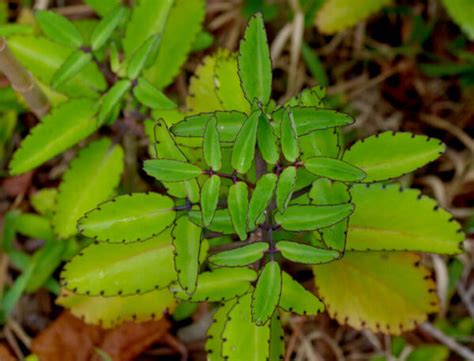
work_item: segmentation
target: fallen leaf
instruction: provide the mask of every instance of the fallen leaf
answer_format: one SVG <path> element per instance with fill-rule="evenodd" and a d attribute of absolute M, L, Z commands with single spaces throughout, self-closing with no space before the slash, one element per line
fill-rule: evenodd
<path fill-rule="evenodd" d="M 40 361 L 102 361 L 95 348 L 100 349 L 110 356 L 113 361 L 131 361 L 146 350 L 154 343 L 161 339 L 168 330 L 170 326 L 168 321 L 164 319 L 140 323 L 125 323 L 113 329 L 106 330 L 98 326 L 88 325 L 68 312 L 64 312 L 38 336 L 32 341 L 32 352 L 38 356 Z"/>

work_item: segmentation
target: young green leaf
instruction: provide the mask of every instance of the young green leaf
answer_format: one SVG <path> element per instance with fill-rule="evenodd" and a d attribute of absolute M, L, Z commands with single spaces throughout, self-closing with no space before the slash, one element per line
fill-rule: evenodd
<path fill-rule="evenodd" d="M 104 124 L 113 111 L 114 107 L 121 101 L 125 94 L 131 87 L 131 81 L 127 80 L 120 80 L 112 86 L 108 92 L 103 96 L 99 110 L 97 120 L 100 125 Z"/>
<path fill-rule="evenodd" d="M 269 173 L 264 175 L 257 181 L 255 189 L 253 190 L 249 205 L 248 214 L 248 228 L 251 230 L 255 229 L 256 223 L 263 213 L 267 207 L 269 203 L 272 198 L 274 192 L 278 177 L 273 173 Z"/>
<path fill-rule="evenodd" d="M 349 228 L 347 238 L 347 250 L 394 250 L 399 251 L 404 250 L 448 254 L 455 254 L 462 251 L 462 244 L 464 237 L 460 226 L 447 211 L 440 209 L 434 200 L 422 196 L 419 190 L 401 188 L 399 185 L 385 185 L 375 184 L 368 187 L 364 185 L 357 185 L 351 188 L 352 200 L 355 205 L 355 210 L 349 221 Z"/>
<path fill-rule="evenodd" d="M 283 257 L 287 259 L 297 263 L 314 264 L 320 264 L 330 262 L 340 257 L 340 253 L 338 251 L 319 248 L 308 245 L 290 241 L 280 241 L 276 243 L 276 247 L 281 253 Z"/>
<path fill-rule="evenodd" d="M 302 315 L 315 315 L 325 310 L 324 304 L 312 293 L 304 288 L 301 284 L 293 279 L 290 275 L 283 271 L 282 278 L 282 290 L 279 305 L 283 310 L 296 313 Z"/>
<path fill-rule="evenodd" d="M 313 267 L 319 293 L 326 305 L 330 316 L 357 329 L 368 328 L 374 332 L 382 332 L 394 334 L 398 334 L 415 327 L 417 323 L 425 321 L 428 313 L 436 312 L 439 308 L 436 293 L 431 291 L 437 286 L 430 276 L 429 270 L 419 265 L 420 257 L 416 254 L 397 252 L 346 252 L 345 256 L 339 261 Z M 341 287 L 341 279 L 344 279 L 344 287 Z"/>
<path fill-rule="evenodd" d="M 152 35 L 135 51 L 131 57 L 130 61 L 128 62 L 127 73 L 129 79 L 136 79 L 141 73 L 145 69 L 151 65 L 156 58 L 159 49 L 161 38 L 159 35 Z"/>
<path fill-rule="evenodd" d="M 174 160 L 162 159 L 154 159 L 150 160 L 146 160 L 144 163 L 144 169 L 147 174 L 161 181 L 173 182 L 189 180 L 193 179 L 197 177 L 202 174 L 202 170 L 198 167 L 189 163 Z"/>
<path fill-rule="evenodd" d="M 351 203 L 346 204 L 322 206 L 304 205 L 289 206 L 284 213 L 276 213 L 275 218 L 276 222 L 281 225 L 283 229 L 291 231 L 297 231 L 314 230 L 330 226 L 348 217 L 352 214 L 354 207 Z"/>
<path fill-rule="evenodd" d="M 245 113 L 234 111 L 217 111 L 213 113 L 203 113 L 184 118 L 183 120 L 172 127 L 171 131 L 175 136 L 190 137 L 203 137 L 206 125 L 210 118 L 216 117 L 217 121 L 217 127 L 219 131 L 220 141 L 225 142 L 234 142 L 235 139 L 247 117 Z"/>
<path fill-rule="evenodd" d="M 215 175 L 212 175 L 205 181 L 202 187 L 201 196 L 201 200 L 202 222 L 204 227 L 209 227 L 214 217 L 216 209 L 218 204 L 221 184 L 221 180 L 219 176 Z"/>
<path fill-rule="evenodd" d="M 137 85 L 133 89 L 133 94 L 138 101 L 145 106 L 152 109 L 167 110 L 175 109 L 178 106 L 171 100 L 162 92 L 155 87 L 153 85 L 143 78 L 139 78 Z"/>
<path fill-rule="evenodd" d="M 279 153 L 276 136 L 268 118 L 262 113 L 259 119 L 257 134 L 257 141 L 259 149 L 263 159 L 270 164 L 276 164 L 279 159 Z"/>
<path fill-rule="evenodd" d="M 357 182 L 361 181 L 366 177 L 366 173 L 362 170 L 351 164 L 341 160 L 327 157 L 315 157 L 304 160 L 303 166 L 311 173 L 319 176 L 328 178 L 330 179 L 348 182 Z"/>
<path fill-rule="evenodd" d="M 94 116 L 97 109 L 96 101 L 88 99 L 74 99 L 66 102 L 57 107 L 49 114 L 43 118 L 41 123 L 39 123 L 23 141 L 20 148 L 16 151 L 10 164 L 10 173 L 14 175 L 20 174 L 28 171 L 38 166 L 74 145 L 94 132 L 97 128 Z"/>
<path fill-rule="evenodd" d="M 281 291 L 281 285 L 282 281 L 281 276 L 281 270 L 278 262 L 273 260 L 266 264 L 260 274 L 252 296 L 252 320 L 259 326 L 266 324 L 273 314 L 279 302 Z"/>
<path fill-rule="evenodd" d="M 172 80 L 177 74 L 187 55 L 190 50 L 196 36 L 201 29 L 203 20 L 205 15 L 205 0 L 175 0 L 169 11 L 166 21 L 166 25 L 163 29 L 159 53 L 155 62 L 145 73 L 145 77 L 154 85 L 158 88 L 161 89 L 170 84 Z"/>
<path fill-rule="evenodd" d="M 344 153 L 343 160 L 358 167 L 367 173 L 367 177 L 362 182 L 369 182 L 380 181 L 398 177 L 405 174 L 413 171 L 438 158 L 445 151 L 445 145 L 438 140 L 424 136 L 416 136 L 410 133 L 394 133 L 388 131 L 356 142 L 351 148 Z"/>
<path fill-rule="evenodd" d="M 227 202 L 230 215 L 235 231 L 239 236 L 241 240 L 245 240 L 247 237 L 247 217 L 249 209 L 248 192 L 248 188 L 246 182 L 237 182 L 229 188 L 228 200 Z"/>
<path fill-rule="evenodd" d="M 201 235 L 201 228 L 190 221 L 187 216 L 185 216 L 178 219 L 172 232 L 173 244 L 175 249 L 174 260 L 175 266 L 178 276 L 179 283 L 185 292 L 191 295 L 195 291 L 199 270 L 199 258 Z"/>
<path fill-rule="evenodd" d="M 270 329 L 270 337 L 269 356 L 268 361 L 280 361 L 284 359 L 285 353 L 284 331 L 280 317 L 278 311 L 274 313 L 274 314 L 271 320 Z"/>
<path fill-rule="evenodd" d="M 205 346 L 208 361 L 224 361 L 221 355 L 222 349 L 222 345 L 221 336 L 227 322 L 228 318 L 228 314 L 235 304 L 235 300 L 233 300 L 220 305 L 213 316 L 213 321 L 208 330 L 207 334 L 207 338 Z"/>
<path fill-rule="evenodd" d="M 270 100 L 272 81 L 272 67 L 269 50 L 262 14 L 258 13 L 251 18 L 248 23 L 243 40 L 241 40 L 238 60 L 239 72 L 243 91 L 247 100 L 251 103 L 256 99 L 261 103 L 265 105 Z"/>
<path fill-rule="evenodd" d="M 278 180 L 276 192 L 276 201 L 278 210 L 282 213 L 285 211 L 291 199 L 294 189 L 295 191 L 296 177 L 296 169 L 293 165 L 284 169 L 282 173 L 279 175 Z"/>
<path fill-rule="evenodd" d="M 229 212 L 227 209 L 218 209 L 215 213 L 210 225 L 206 226 L 206 228 L 212 231 L 221 233 L 226 234 L 231 234 L 235 233 L 234 226 L 233 226 Z M 194 223 L 202 227 L 205 227 L 202 221 L 202 213 L 199 211 L 193 211 L 188 212 L 189 219 Z"/>
<path fill-rule="evenodd" d="M 72 53 L 69 56 L 57 71 L 53 75 L 51 79 L 51 85 L 53 88 L 57 88 L 64 83 L 72 78 L 76 75 L 86 66 L 92 61 L 92 53 L 86 53 L 81 50 L 77 50 Z"/>
<path fill-rule="evenodd" d="M 56 211 L 52 219 L 52 223 L 55 233 L 61 238 L 67 238 L 73 236 L 77 233 L 77 221 L 82 217 L 84 213 L 98 206 L 98 204 L 107 200 L 114 194 L 115 189 L 118 185 L 123 168 L 123 151 L 119 145 L 113 145 L 109 139 L 105 138 L 94 142 L 79 152 L 78 156 L 71 161 L 70 168 L 64 175 L 63 180 L 59 188 Z"/>
<path fill-rule="evenodd" d="M 117 244 L 105 243 L 93 244 L 83 250 L 66 265 L 61 274 L 63 286 L 77 294 L 84 294 L 94 296 L 109 296 L 126 295 L 149 292 L 154 289 L 164 288 L 177 279 L 177 275 L 173 262 L 173 256 L 174 248 L 171 242 L 170 232 L 168 231 L 145 241 L 126 244 Z M 145 273 L 136 271 L 140 269 L 147 269 Z"/>
<path fill-rule="evenodd" d="M 170 225 L 175 219 L 174 203 L 171 198 L 155 193 L 142 194 L 142 193 L 133 194 L 120 196 L 99 206 L 99 208 L 88 213 L 82 218 L 78 222 L 79 229 L 83 235 L 102 241 L 115 242 L 133 242 L 143 240 L 158 234 Z"/>
<path fill-rule="evenodd" d="M 188 161 L 186 157 L 176 143 L 174 138 L 168 129 L 163 119 L 161 119 L 156 122 L 153 130 L 155 143 L 154 148 L 159 159 L 171 159 L 186 162 Z M 199 186 L 196 179 L 192 179 L 184 182 L 165 182 L 163 183 L 170 195 L 181 198 L 188 198 L 191 202 L 195 203 L 199 201 L 200 193 Z"/>
<path fill-rule="evenodd" d="M 73 23 L 63 16 L 52 11 L 43 10 L 36 12 L 35 16 L 42 30 L 47 37 L 59 44 L 71 47 L 78 48 L 83 45 L 83 40 L 79 31 Z"/>
<path fill-rule="evenodd" d="M 296 130 L 296 126 L 291 108 L 289 108 L 287 112 L 285 112 L 282 118 L 280 125 L 280 137 L 282 153 L 287 160 L 292 163 L 298 159 L 299 155 L 298 135 Z"/>
<path fill-rule="evenodd" d="M 268 250 L 268 243 L 264 242 L 256 242 L 230 250 L 221 252 L 213 255 L 209 258 L 209 262 L 214 265 L 223 266 L 233 267 L 244 266 L 251 264 L 257 261 L 263 257 L 264 252 Z"/>
<path fill-rule="evenodd" d="M 14 230 L 19 233 L 30 238 L 46 241 L 54 241 L 54 236 L 49 219 L 45 217 L 30 213 L 20 213 L 15 217 L 14 224 Z"/>
<path fill-rule="evenodd" d="M 332 110 L 313 107 L 301 106 L 292 106 L 294 107 L 280 108 L 273 113 L 272 116 L 275 126 L 279 126 L 279 125 L 287 115 L 288 109 L 290 109 L 293 115 L 296 131 L 299 137 L 317 130 L 321 130 L 329 128 L 339 127 L 349 125 L 353 123 L 354 119 L 347 114 Z"/>
<path fill-rule="evenodd" d="M 30 195 L 30 202 L 35 211 L 40 214 L 48 217 L 55 211 L 57 200 L 58 190 L 55 188 L 43 188 L 35 193 Z"/>
<path fill-rule="evenodd" d="M 254 270 L 247 268 L 220 268 L 213 271 L 201 273 L 198 278 L 197 287 L 192 296 L 189 295 L 177 285 L 172 285 L 170 288 L 177 298 L 194 302 L 201 302 L 206 301 L 213 302 L 229 300 L 247 293 L 250 287 L 250 282 L 254 282 L 257 276 Z"/>
<path fill-rule="evenodd" d="M 250 115 L 243 123 L 238 133 L 233 146 L 231 161 L 232 166 L 238 173 L 247 173 L 253 163 L 255 152 L 256 138 L 258 125 L 258 121 L 261 113 L 258 109 Z"/>
<path fill-rule="evenodd" d="M 96 324 L 106 328 L 110 328 L 127 321 L 141 322 L 160 319 L 164 314 L 173 312 L 176 305 L 176 301 L 171 293 L 166 289 L 162 290 L 154 290 L 144 294 L 126 296 L 104 297 L 99 296 L 95 297 L 74 294 L 68 291 L 63 291 L 56 302 L 60 305 L 69 309 L 75 315 L 82 318 L 86 322 L 90 324 Z"/>
<path fill-rule="evenodd" d="M 219 133 L 217 127 L 217 121 L 216 117 L 211 117 L 208 121 L 204 132 L 203 147 L 203 153 L 204 159 L 206 163 L 212 170 L 217 171 L 222 167 L 222 161 L 221 163 L 222 153 L 220 145 Z"/>
<path fill-rule="evenodd" d="M 222 336 L 223 343 L 222 350 L 222 354 L 227 361 L 260 361 L 267 360 L 269 353 L 270 329 L 270 325 L 258 326 L 252 321 L 251 310 L 251 294 L 249 293 L 239 299 L 228 315 L 228 320 L 223 331 Z"/>
<path fill-rule="evenodd" d="M 105 17 L 103 17 L 94 29 L 91 36 L 90 44 L 93 51 L 100 49 L 110 38 L 115 30 L 123 19 L 128 15 L 127 8 L 122 6 L 118 6 L 107 14 Z"/>

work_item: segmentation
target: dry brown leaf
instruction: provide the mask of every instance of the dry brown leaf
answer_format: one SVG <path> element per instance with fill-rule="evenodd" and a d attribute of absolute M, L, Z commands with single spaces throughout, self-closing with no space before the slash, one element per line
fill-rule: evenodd
<path fill-rule="evenodd" d="M 163 337 L 169 329 L 169 322 L 165 319 L 137 324 L 130 322 L 113 329 L 105 330 L 98 326 L 89 325 L 67 312 L 65 312 L 60 316 L 38 336 L 32 342 L 32 352 L 38 356 L 41 361 L 100 361 L 101 359 L 96 351 L 96 347 L 103 350 L 115 361 L 131 361 L 146 350 L 154 343 Z"/>

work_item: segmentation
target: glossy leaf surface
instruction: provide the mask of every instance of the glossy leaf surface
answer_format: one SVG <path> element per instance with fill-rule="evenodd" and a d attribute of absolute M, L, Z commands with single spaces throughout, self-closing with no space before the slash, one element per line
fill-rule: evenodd
<path fill-rule="evenodd" d="M 175 217 L 174 204 L 171 198 L 155 193 L 136 193 L 134 194 L 120 196 L 99 206 L 99 208 L 88 213 L 79 221 L 79 229 L 85 236 L 97 239 L 101 241 L 116 242 L 132 242 L 146 239 L 161 232 L 173 222 Z"/>
<path fill-rule="evenodd" d="M 153 159 L 151 160 L 146 160 L 144 163 L 144 169 L 146 173 L 161 181 L 173 182 L 189 180 L 193 179 L 197 177 L 202 174 L 202 170 L 198 167 L 189 163 L 184 162 L 175 160 L 163 159 Z"/>
<path fill-rule="evenodd" d="M 335 180 L 350 182 L 355 182 L 362 181 L 366 176 L 365 172 L 358 168 L 346 162 L 337 159 L 326 157 L 315 157 L 304 160 L 304 167 L 310 172 L 316 175 Z"/>
<path fill-rule="evenodd" d="M 268 243 L 264 242 L 257 242 L 236 248 L 231 250 L 220 252 L 209 257 L 209 262 L 215 265 L 222 266 L 234 267 L 239 266 L 245 266 L 253 263 L 257 261 L 263 257 L 264 252 L 268 250 Z"/>

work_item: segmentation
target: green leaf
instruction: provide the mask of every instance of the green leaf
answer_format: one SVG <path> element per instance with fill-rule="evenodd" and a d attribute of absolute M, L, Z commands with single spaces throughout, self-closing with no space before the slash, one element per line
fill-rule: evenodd
<path fill-rule="evenodd" d="M 171 131 L 175 136 L 190 137 L 203 137 L 207 122 L 214 116 L 217 120 L 217 126 L 220 136 L 220 141 L 225 142 L 234 142 L 244 122 L 247 118 L 247 114 L 235 111 L 217 111 L 213 113 L 203 113 L 185 118 L 180 122 L 172 127 Z"/>
<path fill-rule="evenodd" d="M 303 160 L 317 156 L 324 156 L 334 158 L 338 158 L 341 146 L 339 141 L 340 137 L 340 133 L 339 128 L 330 128 L 326 129 L 315 131 L 303 136 L 299 137 L 299 141 L 300 149 L 302 154 L 301 157 Z"/>
<path fill-rule="evenodd" d="M 101 16 L 103 16 L 110 12 L 112 9 L 121 3 L 121 0 L 84 0 L 84 2 L 88 5 Z"/>
<path fill-rule="evenodd" d="M 257 141 L 259 149 L 263 159 L 270 164 L 276 164 L 279 159 L 279 151 L 275 134 L 273 128 L 270 123 L 267 117 L 262 113 L 258 121 L 259 121 L 257 133 Z"/>
<path fill-rule="evenodd" d="M 133 54 L 130 59 L 128 63 L 127 72 L 129 79 L 134 79 L 138 77 L 144 69 L 150 67 L 156 59 L 159 49 L 161 38 L 159 35 L 151 35 Z"/>
<path fill-rule="evenodd" d="M 255 154 L 256 136 L 257 134 L 258 122 L 261 112 L 258 110 L 254 112 L 245 120 L 240 129 L 235 140 L 232 151 L 231 163 L 233 168 L 240 173 L 247 173 L 253 162 Z"/>
<path fill-rule="evenodd" d="M 315 264 L 327 263 L 339 258 L 340 254 L 338 251 L 319 248 L 304 244 L 294 242 L 290 241 L 280 241 L 276 243 L 276 247 L 281 253 L 283 257 L 296 263 Z"/>
<path fill-rule="evenodd" d="M 280 125 L 280 134 L 281 148 L 284 156 L 288 161 L 292 163 L 296 161 L 299 156 L 298 136 L 294 119 L 293 114 L 291 108 L 283 115 Z"/>
<path fill-rule="evenodd" d="M 396 252 L 391 253 L 379 252 L 364 253 L 360 252 L 347 252 L 341 260 L 323 265 L 314 266 L 314 270 L 318 292 L 326 306 L 330 316 L 357 329 L 368 328 L 374 332 L 380 332 L 398 334 L 415 327 L 417 323 L 425 321 L 428 313 L 438 311 L 438 302 L 436 293 L 429 290 L 434 290 L 436 285 L 430 277 L 430 272 L 419 264 L 421 258 L 415 254 Z M 344 280 L 344 287 L 341 287 L 341 280 Z"/>
<path fill-rule="evenodd" d="M 90 324 L 99 324 L 103 327 L 108 328 L 112 327 L 127 321 L 141 322 L 160 319 L 165 313 L 174 311 L 176 302 L 172 294 L 166 289 L 162 290 L 156 290 L 143 294 L 126 296 L 104 297 L 94 297 L 74 294 L 66 291 L 62 293 L 56 303 L 70 310 L 75 316 L 80 317 L 86 322 Z"/>
<path fill-rule="evenodd" d="M 243 90 L 246 98 L 250 104 L 256 99 L 261 103 L 265 105 L 270 100 L 272 83 L 272 67 L 269 50 L 262 14 L 258 13 L 251 18 L 246 29 L 244 37 L 241 41 L 238 59 L 239 74 Z"/>
<path fill-rule="evenodd" d="M 186 162 L 188 161 L 186 157 L 176 143 L 174 138 L 169 131 L 163 119 L 161 119 L 156 122 L 153 130 L 155 143 L 154 145 L 158 159 L 171 159 Z M 193 179 L 192 180 L 181 182 L 164 182 L 163 184 L 167 189 L 169 194 L 181 198 L 188 198 L 191 202 L 195 203 L 199 201 L 200 192 L 197 180 Z"/>
<path fill-rule="evenodd" d="M 228 314 L 234 306 L 236 302 L 235 301 L 231 301 L 225 303 L 219 307 L 213 316 L 213 321 L 208 330 L 207 334 L 207 338 L 205 346 L 208 361 L 224 361 L 221 355 L 222 351 L 222 343 L 221 336 L 228 319 Z"/>
<path fill-rule="evenodd" d="M 101 205 L 96 209 L 88 213 L 82 218 L 78 222 L 79 229 L 83 235 L 102 241 L 115 242 L 131 242 L 143 240 L 158 234 L 166 228 L 174 221 L 175 217 L 174 204 L 171 198 L 155 193 L 136 193 L 134 194 L 120 196 L 112 200 Z"/>
<path fill-rule="evenodd" d="M 293 165 L 284 169 L 282 173 L 279 175 L 276 192 L 276 201 L 278 210 L 282 213 L 285 211 L 291 199 L 294 189 L 295 191 L 296 177 L 296 169 Z"/>
<path fill-rule="evenodd" d="M 165 181 L 172 182 L 188 180 L 193 179 L 197 177 L 202 174 L 202 170 L 198 167 L 189 163 L 174 160 L 160 159 L 153 159 L 151 160 L 146 160 L 144 163 L 144 169 L 147 174 L 161 181 Z"/>
<path fill-rule="evenodd" d="M 350 219 L 346 246 L 348 250 L 404 250 L 448 254 L 455 254 L 462 251 L 462 244 L 464 237 L 460 226 L 447 211 L 440 209 L 435 201 L 427 197 L 422 196 L 419 190 L 401 188 L 399 185 L 386 185 L 375 184 L 370 186 L 358 185 L 351 187 L 352 201 L 355 205 L 355 210 Z"/>
<path fill-rule="evenodd" d="M 65 266 L 61 274 L 63 286 L 77 294 L 96 296 L 113 296 L 146 293 L 154 289 L 166 288 L 170 283 L 176 280 L 177 276 L 173 261 L 174 248 L 171 242 L 171 236 L 169 230 L 145 241 L 125 244 L 100 243 L 91 245 L 84 249 Z M 147 270 L 141 273 L 140 270 Z"/>
<path fill-rule="evenodd" d="M 279 302 L 281 290 L 281 285 L 282 281 L 281 276 L 281 270 L 278 262 L 273 260 L 266 264 L 260 274 L 252 296 L 252 320 L 259 326 L 266 324 L 267 322 L 272 316 Z"/>
<path fill-rule="evenodd" d="M 103 96 L 99 110 L 97 120 L 100 125 L 104 124 L 113 111 L 116 105 L 122 100 L 126 93 L 131 87 L 131 81 L 127 80 L 120 80 L 112 86 L 108 92 Z"/>
<path fill-rule="evenodd" d="M 321 130 L 353 124 L 354 120 L 350 115 L 333 110 L 319 108 L 311 106 L 293 106 L 286 108 L 280 108 L 273 113 L 272 117 L 274 121 L 274 125 L 277 126 L 281 123 L 286 116 L 287 112 L 291 110 L 294 120 L 297 133 L 299 137 L 317 130 Z"/>
<path fill-rule="evenodd" d="M 57 201 L 58 190 L 55 188 L 43 188 L 35 193 L 30 195 L 30 202 L 35 211 L 42 215 L 49 216 L 55 210 Z"/>
<path fill-rule="evenodd" d="M 289 206 L 284 213 L 276 213 L 275 218 L 276 222 L 281 225 L 283 229 L 291 231 L 305 231 L 318 229 L 328 227 L 350 216 L 354 210 L 354 206 L 350 203 L 346 204 L 322 206 L 306 205 Z"/>
<path fill-rule="evenodd" d="M 188 219 L 189 218 L 185 216 L 178 219 L 172 233 L 175 250 L 174 261 L 179 283 L 185 292 L 191 295 L 195 291 L 199 270 L 199 258 L 201 235 L 201 227 L 197 226 Z"/>
<path fill-rule="evenodd" d="M 243 92 L 238 72 L 238 68 L 237 59 L 235 55 L 223 49 L 217 51 L 214 68 L 214 74 L 215 92 L 224 109 L 231 110 L 237 110 L 249 114 L 250 112 L 250 105 L 246 99 Z"/>
<path fill-rule="evenodd" d="M 330 205 L 351 202 L 351 196 L 348 189 L 348 186 L 343 183 L 335 181 L 331 181 L 325 178 L 320 178 L 313 182 L 309 195 L 312 201 L 311 203 L 317 205 Z M 345 248 L 348 223 L 349 219 L 346 219 L 329 227 L 320 230 L 319 232 L 323 240 L 327 247 L 343 252 Z"/>
<path fill-rule="evenodd" d="M 356 142 L 351 148 L 344 153 L 343 159 L 348 162 L 358 167 L 367 173 L 367 177 L 362 181 L 371 182 L 385 180 L 398 177 L 405 174 L 413 171 L 438 158 L 444 152 L 445 148 L 444 144 L 438 140 L 424 136 L 416 136 L 410 133 L 396 133 L 388 131 Z"/>
<path fill-rule="evenodd" d="M 163 30 L 160 48 L 157 58 L 153 66 L 148 69 L 145 73 L 146 78 L 154 85 L 158 88 L 161 89 L 170 84 L 179 71 L 187 56 L 197 35 L 201 29 L 203 20 L 205 15 L 205 0 L 175 0 L 169 12 L 166 24 Z"/>
<path fill-rule="evenodd" d="M 214 217 L 216 209 L 218 204 L 221 184 L 221 180 L 219 176 L 215 175 L 211 175 L 205 182 L 202 187 L 201 196 L 201 200 L 202 222 L 204 227 L 208 227 L 211 223 Z"/>
<path fill-rule="evenodd" d="M 133 89 L 133 93 L 136 99 L 143 105 L 152 109 L 167 110 L 175 109 L 177 107 L 175 103 L 167 97 L 164 93 L 159 90 L 146 80 L 143 78 L 138 78 L 138 84 Z"/>
<path fill-rule="evenodd" d="M 215 212 L 214 216 L 210 225 L 206 226 L 208 230 L 226 234 L 231 234 L 235 233 L 234 226 L 233 226 L 229 212 L 227 209 L 220 209 Z M 205 227 L 202 221 L 202 213 L 198 211 L 191 211 L 187 214 L 192 222 L 202 227 Z"/>
<path fill-rule="evenodd" d="M 241 240 L 245 240 L 247 237 L 247 217 L 249 209 L 248 190 L 247 183 L 238 181 L 229 188 L 228 201 L 227 199 L 228 207 L 232 223 L 236 232 Z"/>
<path fill-rule="evenodd" d="M 326 157 L 314 157 L 305 160 L 303 164 L 304 166 L 309 172 L 319 176 L 328 178 L 330 179 L 348 182 L 355 182 L 362 181 L 366 176 L 365 172 L 349 163 L 337 159 Z"/>
<path fill-rule="evenodd" d="M 277 310 L 274 314 L 271 320 L 270 329 L 270 345 L 269 356 L 268 361 L 280 361 L 284 359 L 285 353 L 284 331 L 280 317 Z"/>
<path fill-rule="evenodd" d="M 362 0 L 358 2 L 356 7 L 350 0 L 327 0 L 317 14 L 315 22 L 320 32 L 327 34 L 332 34 L 352 26 L 363 20 L 370 15 L 380 10 L 384 6 L 390 3 L 390 0 Z"/>
<path fill-rule="evenodd" d="M 53 75 L 61 66 L 74 50 L 74 49 L 54 43 L 43 37 L 33 36 L 13 36 L 8 39 L 8 43 L 9 47 L 24 67 L 30 71 L 38 79 L 45 84 L 49 84 Z M 71 97 L 98 97 L 98 91 L 104 91 L 107 87 L 107 83 L 103 75 L 95 63 L 91 62 L 75 76 L 58 88 L 60 92 L 62 92 Z M 85 99 L 80 100 L 85 102 Z"/>
<path fill-rule="evenodd" d="M 69 168 L 64 175 L 63 180 L 59 188 L 56 211 L 52 219 L 52 223 L 55 233 L 61 238 L 67 238 L 73 236 L 77 233 L 77 221 L 88 211 L 96 207 L 100 203 L 109 199 L 113 194 L 120 181 L 120 177 L 123 170 L 123 151 L 119 145 L 113 145 L 109 139 L 103 139 L 89 144 L 89 146 L 80 151 L 76 158 L 72 160 Z"/>
<path fill-rule="evenodd" d="M 209 262 L 214 265 L 223 266 L 233 267 L 244 266 L 255 262 L 262 258 L 264 253 L 268 250 L 268 243 L 264 242 L 257 242 L 236 248 L 231 250 L 220 252 L 209 257 Z"/>
<path fill-rule="evenodd" d="M 94 29 L 92 33 L 90 42 L 92 50 L 95 51 L 103 47 L 103 46 L 111 37 L 113 33 L 120 23 L 127 15 L 128 13 L 126 8 L 122 6 L 118 6 L 107 14 L 105 17 L 103 17 Z"/>
<path fill-rule="evenodd" d="M 208 121 L 204 132 L 203 147 L 203 153 L 204 159 L 207 165 L 214 171 L 218 171 L 222 166 L 221 157 L 222 159 L 222 153 L 220 145 L 219 133 L 217 127 L 217 121 L 216 117 L 211 117 Z"/>
<path fill-rule="evenodd" d="M 474 21 L 472 15 L 474 11 L 474 5 L 472 1 L 466 0 L 442 0 L 442 2 L 449 14 L 453 20 L 464 32 L 472 42 L 474 39 Z"/>
<path fill-rule="evenodd" d="M 222 354 L 227 361 L 262 361 L 267 360 L 269 353 L 270 329 L 270 325 L 258 326 L 252 321 L 251 310 L 251 294 L 249 293 L 239 299 L 228 315 L 228 320 L 223 331 L 222 336 L 223 345 L 222 348 Z"/>
<path fill-rule="evenodd" d="M 282 290 L 279 305 L 283 310 L 296 313 L 302 315 L 315 315 L 325 310 L 324 304 L 312 293 L 304 288 L 300 283 L 296 281 L 287 273 L 283 271 L 282 278 Z"/>
<path fill-rule="evenodd" d="M 251 230 L 255 229 L 256 224 L 259 219 L 267 207 L 272 198 L 275 188 L 278 179 L 276 175 L 272 173 L 268 173 L 264 175 L 257 181 L 255 189 L 253 190 L 249 205 L 248 214 L 248 228 Z"/>
<path fill-rule="evenodd" d="M 41 121 L 22 142 L 20 148 L 16 151 L 10 164 L 10 173 L 14 175 L 21 174 L 33 169 L 76 144 L 88 136 L 96 130 L 97 126 L 94 118 L 97 108 L 95 101 L 88 99 L 74 99 L 62 104 L 56 108 Z"/>
<path fill-rule="evenodd" d="M 57 71 L 53 75 L 51 79 L 51 86 L 54 88 L 58 88 L 62 84 L 69 80 L 79 73 L 82 69 L 92 61 L 92 53 L 86 53 L 80 50 L 77 50 L 70 54 L 69 56 Z"/>
<path fill-rule="evenodd" d="M 83 45 L 83 40 L 80 33 L 73 23 L 63 16 L 52 11 L 42 10 L 35 13 L 35 15 L 42 30 L 48 38 L 62 45 L 78 48 Z"/>
<path fill-rule="evenodd" d="M 409 361 L 424 361 L 428 360 L 433 361 L 446 361 L 449 359 L 450 351 L 446 346 L 437 344 L 424 344 L 419 346 L 409 354 L 406 360 Z"/>
<path fill-rule="evenodd" d="M 127 24 L 125 35 L 123 41 L 123 45 L 126 59 L 130 59 L 137 49 L 149 39 L 151 35 L 161 34 L 166 24 L 169 12 L 173 4 L 174 0 L 164 0 L 160 1 L 152 0 L 140 0 L 135 2 L 132 10 L 132 14 Z"/>
<path fill-rule="evenodd" d="M 254 282 L 257 276 L 254 270 L 247 268 L 220 268 L 213 271 L 201 273 L 198 278 L 197 287 L 192 296 L 189 295 L 177 285 L 172 285 L 170 288 L 177 298 L 194 302 L 202 302 L 206 301 L 213 302 L 229 300 L 247 293 L 250 287 L 250 282 Z"/>

